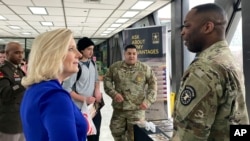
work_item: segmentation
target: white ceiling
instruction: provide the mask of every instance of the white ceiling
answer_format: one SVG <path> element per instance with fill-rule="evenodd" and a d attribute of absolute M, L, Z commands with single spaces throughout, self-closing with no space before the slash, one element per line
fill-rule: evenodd
<path fill-rule="evenodd" d="M 59 28 L 70 28 L 74 33 L 74 37 L 79 38 L 85 36 L 92 38 L 108 38 L 131 25 L 146 16 L 169 3 L 171 0 L 153 0 L 154 3 L 129 20 L 118 28 L 106 36 L 100 36 L 105 31 L 118 19 L 139 0 L 0 0 L 0 15 L 8 19 L 4 20 L 0 20 L 0 37 L 34 37 L 44 32 Z M 33 15 L 29 9 L 30 6 L 34 6 L 45 7 L 49 15 Z M 40 21 L 49 21 L 53 22 L 54 26 L 47 27 L 41 25 Z M 7 26 L 16 25 L 21 27 L 21 29 L 12 29 Z M 21 32 L 30 32 L 32 35 L 22 35 Z"/>

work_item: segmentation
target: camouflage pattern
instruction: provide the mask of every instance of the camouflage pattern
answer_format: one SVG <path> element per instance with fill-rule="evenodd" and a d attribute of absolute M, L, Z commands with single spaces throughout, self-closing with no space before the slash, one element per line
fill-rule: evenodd
<path fill-rule="evenodd" d="M 123 136 L 125 132 L 125 127 L 124 122 L 129 124 L 140 119 L 145 119 L 145 111 L 140 109 L 140 104 L 145 103 L 149 106 L 156 100 L 157 90 L 157 83 L 156 78 L 154 73 L 149 66 L 143 63 L 138 61 L 134 66 L 129 66 L 123 61 L 119 61 L 111 65 L 104 78 L 104 89 L 107 94 L 113 99 L 117 93 L 123 94 L 124 102 L 118 102 L 112 101 L 112 105 L 114 109 L 113 118 L 112 116 L 110 128 L 113 135 L 116 141 L 120 141 L 119 137 Z M 127 136 L 132 138 L 127 140 L 133 141 L 133 130 L 127 130 L 132 132 Z M 120 115 L 126 117 L 127 122 L 119 118 Z M 119 110 L 121 112 L 115 112 Z M 123 128 L 120 126 L 123 125 Z"/>
<path fill-rule="evenodd" d="M 171 141 L 229 141 L 229 133 L 230 125 L 241 124 L 249 124 L 248 114 L 247 112 L 245 100 L 245 93 L 244 78 L 242 70 L 237 64 L 231 53 L 226 41 L 221 41 L 214 44 L 196 56 L 196 58 L 192 63 L 184 74 L 181 81 L 181 85 L 175 101 L 175 108 L 173 117 L 174 119 L 174 132 Z"/>
<path fill-rule="evenodd" d="M 145 64 L 138 62 L 133 66 L 128 66 L 124 61 L 120 61 L 115 63 L 109 68 L 104 78 L 104 88 L 106 93 L 112 98 L 114 98 L 115 94 L 119 93 L 123 95 L 124 99 L 124 102 L 120 103 L 119 103 L 112 101 L 112 105 L 114 109 L 133 110 L 139 110 L 139 105 L 143 102 L 148 103 L 146 104 L 151 105 L 156 99 L 157 84 L 155 75 L 151 68 Z"/>
<path fill-rule="evenodd" d="M 134 139 L 134 134 L 133 125 L 136 124 L 136 121 L 140 121 L 145 120 L 145 111 L 141 110 L 131 111 L 117 110 L 115 109 L 111 118 L 110 128 L 111 130 L 112 135 L 115 141 L 133 141 Z"/>

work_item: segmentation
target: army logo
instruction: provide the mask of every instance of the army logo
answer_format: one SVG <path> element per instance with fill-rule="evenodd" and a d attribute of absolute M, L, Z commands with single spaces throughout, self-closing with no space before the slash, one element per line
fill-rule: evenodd
<path fill-rule="evenodd" d="M 137 82 L 141 82 L 142 80 L 142 78 L 140 77 L 138 77 L 136 78 Z"/>
<path fill-rule="evenodd" d="M 136 74 L 136 78 L 135 79 L 137 84 L 138 84 L 142 83 L 144 74 L 142 73 L 144 72 L 138 72 L 140 73 Z"/>
<path fill-rule="evenodd" d="M 181 92 L 180 96 L 180 100 L 181 104 L 185 105 L 185 106 L 190 104 L 192 100 L 196 97 L 196 93 L 193 87 L 191 86 L 185 86 L 185 89 Z"/>
<path fill-rule="evenodd" d="M 154 33 L 152 33 L 152 43 L 155 44 L 159 44 L 160 42 L 160 36 L 158 32 Z"/>

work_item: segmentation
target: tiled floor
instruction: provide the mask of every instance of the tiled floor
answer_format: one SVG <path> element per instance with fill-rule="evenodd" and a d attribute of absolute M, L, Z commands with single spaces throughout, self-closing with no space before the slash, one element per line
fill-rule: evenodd
<path fill-rule="evenodd" d="M 101 130 L 100 141 L 114 141 L 113 137 L 112 136 L 109 128 L 110 120 L 112 115 L 113 109 L 111 105 L 111 101 L 112 101 L 110 97 L 104 92 L 103 86 L 103 82 L 101 82 L 101 91 L 103 94 L 104 99 L 105 103 L 105 105 L 102 109 L 101 111 L 102 115 L 102 121 Z"/>
<path fill-rule="evenodd" d="M 103 94 L 104 99 L 105 103 L 105 105 L 102 109 L 101 111 L 102 115 L 102 121 L 101 130 L 100 139 L 98 140 L 103 141 L 114 141 L 109 128 L 110 121 L 113 109 L 111 105 L 111 99 L 104 91 L 103 87 L 103 83 L 101 81 L 101 91 Z"/>

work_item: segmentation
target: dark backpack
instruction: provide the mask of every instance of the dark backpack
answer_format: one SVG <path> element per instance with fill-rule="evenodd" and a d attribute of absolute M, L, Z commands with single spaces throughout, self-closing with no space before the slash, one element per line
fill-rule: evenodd
<path fill-rule="evenodd" d="M 79 69 L 77 73 L 76 81 L 74 83 L 72 87 L 73 90 L 78 93 L 76 90 L 76 83 L 80 78 L 82 71 L 80 64 L 78 62 L 78 67 Z M 100 103 L 96 102 L 95 103 L 94 105 L 97 112 L 99 112 L 101 108 L 105 105 L 103 98 L 102 98 Z M 91 61 L 95 67 L 95 65 L 96 65 L 94 61 L 92 59 Z"/>
<path fill-rule="evenodd" d="M 79 80 L 81 75 L 82 71 L 80 64 L 78 62 L 78 69 L 79 69 L 77 73 L 76 81 L 74 82 L 73 87 L 75 89 L 76 82 Z M 95 67 L 95 63 L 92 59 L 91 61 Z M 60 84 L 63 85 L 63 82 Z"/>
<path fill-rule="evenodd" d="M 82 71 L 80 64 L 78 62 L 78 67 L 79 71 L 78 69 L 76 80 L 74 84 L 75 86 L 75 84 L 79 79 L 81 75 Z M 91 58 L 91 61 L 95 67 L 95 63 Z"/>

